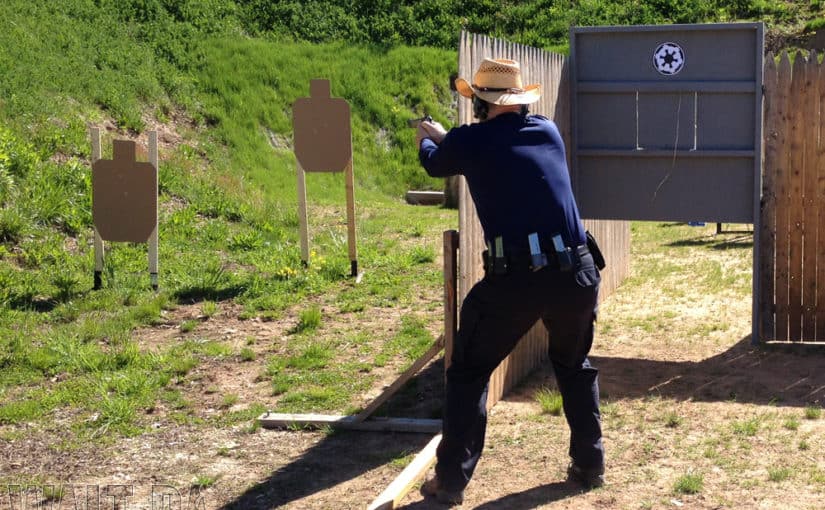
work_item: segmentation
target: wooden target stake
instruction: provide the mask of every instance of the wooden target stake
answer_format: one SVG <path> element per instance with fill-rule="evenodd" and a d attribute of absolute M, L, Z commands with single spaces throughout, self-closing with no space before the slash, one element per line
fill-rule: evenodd
<path fill-rule="evenodd" d="M 94 269 L 93 289 L 98 290 L 102 288 L 102 273 L 104 265 L 104 258 L 105 250 L 103 241 L 96 226 L 94 226 L 94 261 L 95 259 Z M 92 166 L 101 158 L 101 150 L 100 129 L 96 127 L 91 127 L 92 159 Z"/>
<path fill-rule="evenodd" d="M 150 280 L 153 290 L 157 291 L 159 287 L 158 282 L 158 251 L 159 245 L 158 218 L 157 199 L 154 202 L 155 209 L 154 213 L 155 219 L 155 223 L 154 228 L 148 240 L 148 263 L 150 276 Z M 154 175 L 155 179 L 154 183 L 155 195 L 157 198 L 158 183 L 159 165 L 158 142 L 157 131 L 151 131 L 148 133 L 149 139 L 149 162 L 155 169 Z"/>

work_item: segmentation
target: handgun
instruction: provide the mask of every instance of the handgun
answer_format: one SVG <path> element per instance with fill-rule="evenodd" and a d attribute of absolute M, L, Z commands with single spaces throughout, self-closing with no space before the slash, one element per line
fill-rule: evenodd
<path fill-rule="evenodd" d="M 417 128 L 420 124 L 420 123 L 424 121 L 428 122 L 432 122 L 433 118 L 429 115 L 425 115 L 425 116 L 419 118 L 413 119 L 411 119 L 407 121 L 408 125 L 408 127 L 413 128 Z"/>

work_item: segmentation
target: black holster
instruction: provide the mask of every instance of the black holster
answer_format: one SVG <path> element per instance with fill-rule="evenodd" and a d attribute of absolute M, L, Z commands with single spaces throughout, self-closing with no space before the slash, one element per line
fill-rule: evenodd
<path fill-rule="evenodd" d="M 588 231 L 586 231 L 586 243 L 589 250 L 593 258 L 595 265 L 600 271 L 606 267 L 606 263 L 603 255 L 594 236 Z"/>

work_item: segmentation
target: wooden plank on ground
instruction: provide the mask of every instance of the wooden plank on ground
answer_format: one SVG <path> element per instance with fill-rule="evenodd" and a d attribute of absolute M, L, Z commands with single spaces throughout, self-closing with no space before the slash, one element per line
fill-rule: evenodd
<path fill-rule="evenodd" d="M 392 483 L 369 505 L 368 510 L 391 510 L 395 508 L 409 491 L 426 473 L 435 462 L 436 458 L 436 451 L 441 439 L 441 434 L 434 437 Z"/>
<path fill-rule="evenodd" d="M 441 431 L 441 419 L 391 418 L 381 417 L 359 422 L 355 416 L 310 414 L 272 413 L 266 412 L 257 419 L 261 426 L 268 429 L 275 428 L 300 427 L 316 428 L 328 426 L 337 429 L 371 431 L 385 431 L 423 433 L 437 433 Z"/>
<path fill-rule="evenodd" d="M 815 340 L 816 304 L 816 277 L 818 208 L 816 198 L 817 190 L 818 134 L 819 114 L 818 70 L 817 54 L 813 49 L 806 64 L 805 85 L 803 99 L 805 105 L 803 116 L 804 154 L 803 197 L 803 256 L 801 289 L 802 295 L 802 340 Z"/>
<path fill-rule="evenodd" d="M 408 204 L 415 205 L 440 205 L 444 203 L 445 199 L 445 193 L 442 191 L 428 191 L 410 190 L 405 194 L 405 199 Z"/>
<path fill-rule="evenodd" d="M 431 348 L 422 355 L 389 386 L 364 409 L 355 418 L 356 421 L 363 421 L 373 413 L 394 394 L 436 355 L 441 351 L 444 345 L 444 336 L 442 333 Z"/>
<path fill-rule="evenodd" d="M 789 340 L 793 342 L 802 340 L 802 284 L 804 203 L 802 199 L 804 170 L 804 123 L 806 70 L 805 58 L 798 52 L 794 60 L 792 76 L 792 90 L 790 114 L 790 150 L 791 154 L 790 177 L 790 200 L 789 249 L 789 301 L 788 306 L 789 328 Z"/>

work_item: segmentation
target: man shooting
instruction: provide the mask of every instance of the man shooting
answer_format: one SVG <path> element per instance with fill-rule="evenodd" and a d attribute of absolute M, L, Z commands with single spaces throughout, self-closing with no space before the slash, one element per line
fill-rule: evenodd
<path fill-rule="evenodd" d="M 459 504 L 481 455 L 485 439 L 487 387 L 492 372 L 539 318 L 550 332 L 549 355 L 563 400 L 563 409 L 571 431 L 568 475 L 588 487 L 603 485 L 604 459 L 598 397 L 597 371 L 587 359 L 592 344 L 600 278 L 594 257 L 601 259 L 594 242 L 589 243 L 572 192 L 562 138 L 553 122 L 542 116 L 528 114 L 528 105 L 540 99 L 540 84 L 523 86 L 518 62 L 510 60 L 483 59 L 471 84 L 460 78 L 455 81 L 458 93 L 473 100 L 473 112 L 481 122 L 445 131 L 439 123 L 422 121 L 417 129 L 420 162 L 430 176 L 443 177 L 460 174 L 465 177 L 482 226 L 487 247 L 484 256 L 485 277 L 469 291 L 461 309 L 460 322 L 447 379 L 442 441 L 437 450 L 436 476 L 422 485 L 422 493 L 448 504 Z"/>

